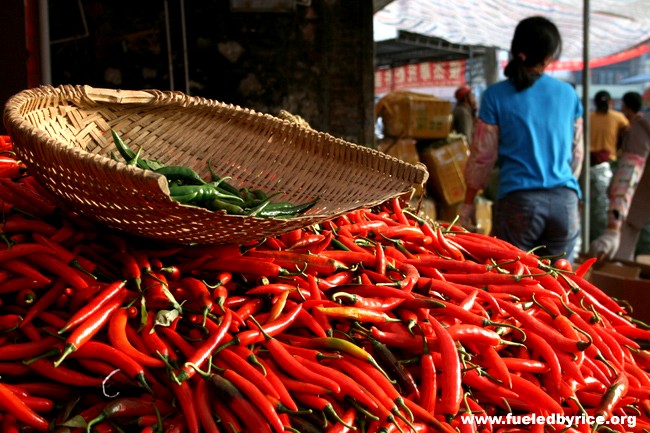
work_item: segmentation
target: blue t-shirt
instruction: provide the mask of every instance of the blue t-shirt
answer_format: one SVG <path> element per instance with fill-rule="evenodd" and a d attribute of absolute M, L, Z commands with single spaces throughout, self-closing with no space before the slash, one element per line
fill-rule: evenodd
<path fill-rule="evenodd" d="M 567 187 L 575 190 L 581 196 L 580 186 L 572 171 L 574 123 L 583 113 L 582 105 L 575 90 L 568 84 L 543 73 L 532 86 L 518 93 L 513 84 L 507 80 L 489 86 L 482 96 L 479 116 L 485 123 L 499 126 L 499 146 L 497 164 L 499 169 L 498 199 L 514 191 Z"/>

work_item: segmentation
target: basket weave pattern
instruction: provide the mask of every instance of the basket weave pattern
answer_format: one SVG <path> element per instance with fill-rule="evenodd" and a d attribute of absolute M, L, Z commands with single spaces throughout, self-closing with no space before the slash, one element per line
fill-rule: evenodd
<path fill-rule="evenodd" d="M 278 234 L 327 220 L 358 208 L 372 206 L 410 191 L 414 185 L 422 185 L 429 176 L 424 166 L 409 164 L 369 148 L 353 144 L 276 117 L 216 101 L 175 92 L 154 90 L 138 91 L 105 89 L 67 85 L 58 87 L 44 86 L 23 91 L 12 97 L 5 106 L 4 121 L 19 157 L 39 181 L 77 212 L 111 227 L 128 233 L 169 242 L 187 244 L 209 244 L 248 241 Z M 172 200 L 164 176 L 113 160 L 111 154 L 116 154 L 110 129 L 115 130 L 129 147 L 136 151 L 141 146 L 143 158 L 159 160 L 167 165 L 187 165 L 209 179 L 208 160 L 216 174 L 232 177 L 229 182 L 238 187 L 250 187 L 271 193 L 281 191 L 273 200 L 303 203 L 318 197 L 318 203 L 302 216 L 290 219 L 257 218 L 232 215 L 180 204 Z"/>

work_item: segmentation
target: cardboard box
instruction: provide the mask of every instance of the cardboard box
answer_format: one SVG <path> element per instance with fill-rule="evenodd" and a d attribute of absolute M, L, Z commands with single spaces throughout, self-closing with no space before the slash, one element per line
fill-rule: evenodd
<path fill-rule="evenodd" d="M 417 142 L 415 139 L 406 137 L 402 138 L 387 137 L 378 142 L 377 147 L 379 151 L 408 163 L 415 165 L 420 163 L 420 160 L 417 148 Z M 424 185 L 414 185 L 413 197 L 417 197 L 423 194 Z"/>
<path fill-rule="evenodd" d="M 596 263 L 584 278 L 590 282 L 610 296 L 618 300 L 627 302 L 632 307 L 631 316 L 634 318 L 650 324 L 650 279 L 639 278 L 641 271 L 641 267 L 630 264 L 612 263 L 606 262 L 601 264 Z"/>
<path fill-rule="evenodd" d="M 378 117 L 382 117 L 385 135 L 392 137 L 408 137 L 420 139 L 441 138 L 447 137 L 451 129 L 452 117 L 452 105 L 451 101 L 440 100 L 431 95 L 409 92 L 391 92 L 379 100 L 376 111 Z"/>
<path fill-rule="evenodd" d="M 378 143 L 378 150 L 391 156 L 393 156 L 401 160 L 414 165 L 420 162 L 419 155 L 417 149 L 417 142 L 415 139 L 406 137 L 402 138 L 387 137 Z"/>
<path fill-rule="evenodd" d="M 436 201 L 442 204 L 451 205 L 463 202 L 466 189 L 464 170 L 469 154 L 469 147 L 464 137 L 459 136 L 452 141 L 440 147 L 430 147 L 420 152 L 420 158 L 427 168 L 429 172 L 429 177 L 427 181 L 427 187 L 429 192 Z"/>

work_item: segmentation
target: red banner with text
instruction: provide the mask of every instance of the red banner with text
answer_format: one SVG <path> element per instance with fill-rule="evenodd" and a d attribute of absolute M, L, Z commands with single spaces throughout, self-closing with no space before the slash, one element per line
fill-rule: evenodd
<path fill-rule="evenodd" d="M 463 59 L 456 61 L 434 62 L 427 62 L 386 69 L 382 69 L 375 71 L 375 94 L 383 94 L 392 91 L 404 90 L 416 88 L 431 87 L 453 87 L 465 84 L 465 75 L 466 63 Z"/>

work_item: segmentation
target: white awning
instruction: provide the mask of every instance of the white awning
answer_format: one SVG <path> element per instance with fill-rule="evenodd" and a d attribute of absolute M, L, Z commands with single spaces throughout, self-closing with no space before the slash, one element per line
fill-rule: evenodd
<path fill-rule="evenodd" d="M 559 27 L 563 40 L 562 59 L 583 59 L 583 2 L 578 0 L 395 0 L 374 15 L 375 28 L 379 30 L 396 29 L 441 38 L 452 43 L 493 47 L 509 50 L 515 26 L 523 18 L 534 15 L 541 15 L 550 19 Z M 589 45 L 590 58 L 594 59 L 608 56 L 647 42 L 650 38 L 650 2 L 646 0 L 590 0 Z M 376 33 L 376 39 L 383 35 Z"/>

